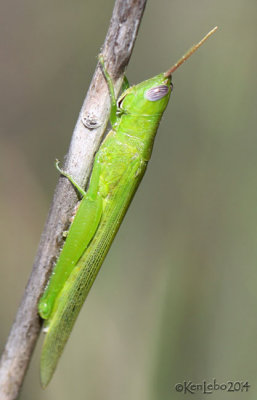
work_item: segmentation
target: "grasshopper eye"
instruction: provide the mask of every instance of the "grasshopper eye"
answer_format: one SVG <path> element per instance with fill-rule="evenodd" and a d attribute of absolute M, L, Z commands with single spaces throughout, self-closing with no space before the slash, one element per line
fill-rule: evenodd
<path fill-rule="evenodd" d="M 160 85 L 149 89 L 146 91 L 144 96 L 147 100 L 152 101 L 157 101 L 166 96 L 169 91 L 169 87 L 166 85 Z"/>

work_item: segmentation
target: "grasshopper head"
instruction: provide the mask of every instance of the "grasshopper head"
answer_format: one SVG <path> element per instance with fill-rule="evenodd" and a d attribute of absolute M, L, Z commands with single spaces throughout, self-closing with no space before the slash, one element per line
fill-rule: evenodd
<path fill-rule="evenodd" d="M 167 106 L 172 88 L 171 75 L 217 30 L 216 26 L 199 42 L 191 48 L 167 71 L 150 79 L 128 89 L 122 94 L 118 101 L 118 107 L 125 113 L 137 115 L 151 115 L 162 114 L 166 107 Z"/>
<path fill-rule="evenodd" d="M 167 77 L 162 73 L 137 85 L 133 86 L 128 89 L 122 94 L 118 100 L 118 106 L 121 110 L 123 112 L 127 114 L 140 115 L 145 115 L 161 114 L 165 109 L 168 103 L 171 91 L 173 86 L 171 82 L 171 76 Z"/>

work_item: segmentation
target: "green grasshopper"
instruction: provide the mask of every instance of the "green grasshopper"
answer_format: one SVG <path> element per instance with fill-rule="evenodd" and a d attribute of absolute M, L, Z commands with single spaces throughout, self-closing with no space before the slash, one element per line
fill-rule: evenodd
<path fill-rule="evenodd" d="M 56 165 L 61 174 L 67 177 L 74 185 L 82 196 L 82 200 L 70 228 L 65 242 L 45 291 L 39 302 L 39 314 L 45 320 L 43 329 L 46 333 L 41 356 L 41 382 L 43 387 L 47 386 L 53 374 L 64 347 L 80 310 L 96 277 L 132 199 L 144 174 L 151 155 L 154 139 L 163 113 L 168 103 L 172 89 L 171 74 L 186 60 L 217 30 L 215 26 L 199 43 L 194 46 L 172 67 L 167 71 L 132 87 L 128 87 L 121 95 L 116 103 L 112 81 L 104 65 L 103 56 L 98 57 L 109 88 L 111 101 L 111 111 L 110 118 L 112 129 L 107 135 L 95 157 L 90 183 L 87 192 L 80 188 L 73 179 Z"/>

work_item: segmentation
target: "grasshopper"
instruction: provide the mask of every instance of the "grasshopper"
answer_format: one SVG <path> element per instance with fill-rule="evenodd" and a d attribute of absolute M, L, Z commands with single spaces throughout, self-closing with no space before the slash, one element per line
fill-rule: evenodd
<path fill-rule="evenodd" d="M 172 89 L 172 73 L 183 63 L 217 30 L 216 26 L 197 44 L 192 47 L 178 62 L 167 71 L 131 87 L 127 87 L 116 102 L 112 81 L 105 67 L 103 56 L 99 57 L 102 70 L 109 87 L 111 102 L 111 110 L 110 119 L 112 128 L 101 145 L 95 157 L 89 186 L 86 192 L 75 183 L 73 178 L 60 169 L 58 163 L 56 165 L 61 174 L 67 177 L 74 185 L 82 196 L 82 200 L 70 228 L 65 242 L 44 293 L 39 302 L 39 314 L 44 320 L 44 329 L 46 333 L 41 356 L 41 382 L 43 387 L 47 386 L 53 374 L 61 354 L 80 310 L 98 273 L 113 240 L 144 174 L 151 155 L 155 136 L 164 111 L 168 103 Z"/>

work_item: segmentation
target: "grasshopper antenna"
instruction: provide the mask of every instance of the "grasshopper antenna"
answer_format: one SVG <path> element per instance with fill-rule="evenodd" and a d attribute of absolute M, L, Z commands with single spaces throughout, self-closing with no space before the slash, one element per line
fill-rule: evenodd
<path fill-rule="evenodd" d="M 169 70 L 164 73 L 164 77 L 168 77 L 171 76 L 174 71 L 179 67 L 205 42 L 211 35 L 217 31 L 218 27 L 216 26 L 208 33 L 203 37 L 203 39 L 193 46 L 172 66 Z"/>

